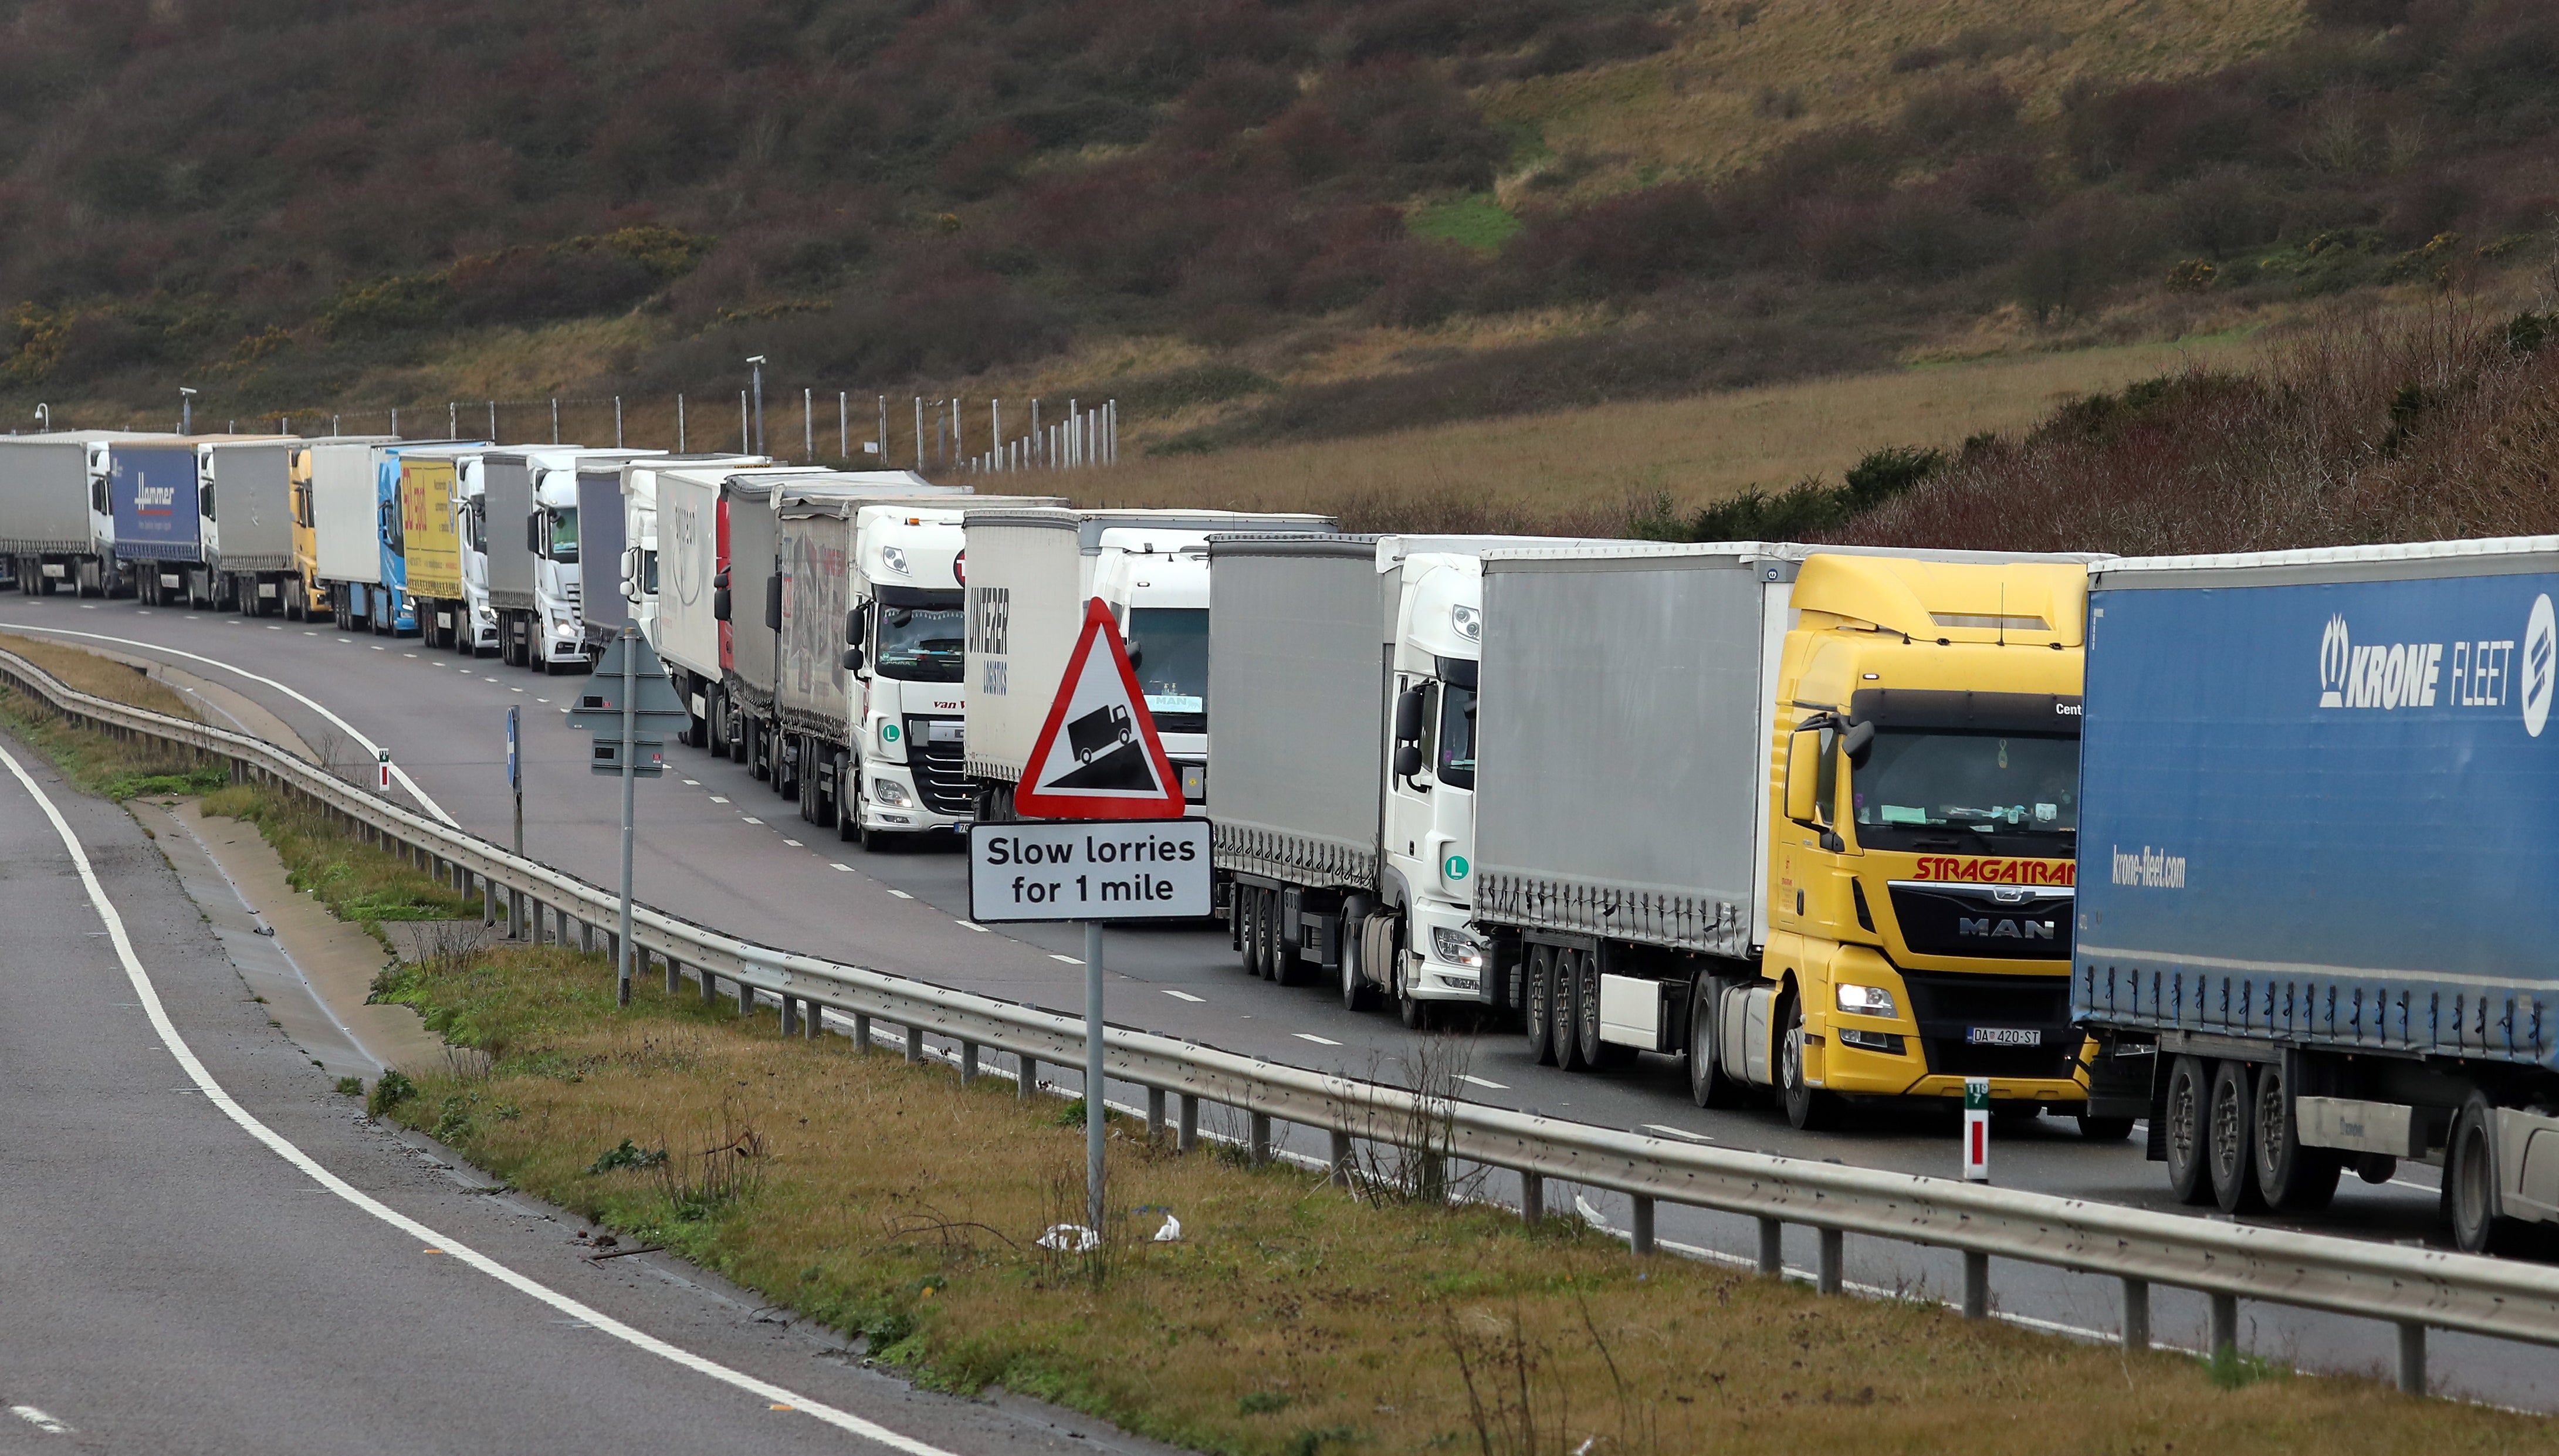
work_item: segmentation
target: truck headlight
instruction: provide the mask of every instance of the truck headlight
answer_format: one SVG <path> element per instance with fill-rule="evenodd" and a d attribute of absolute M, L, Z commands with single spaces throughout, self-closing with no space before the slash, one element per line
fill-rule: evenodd
<path fill-rule="evenodd" d="M 1883 987 L 1843 982 L 1835 984 L 1836 1007 L 1842 1012 L 1882 1017 L 1894 1017 L 1897 1013 L 1896 1003 L 1890 991 Z"/>
<path fill-rule="evenodd" d="M 904 786 L 892 780 L 875 778 L 873 782 L 873 799 L 875 802 L 887 807 L 908 807 L 912 801 Z"/>
<path fill-rule="evenodd" d="M 1444 962 L 1471 968 L 1479 968 L 1484 964 L 1483 948 L 1480 943 L 1463 931 L 1445 927 L 1432 927 L 1431 944 L 1434 957 Z"/>
<path fill-rule="evenodd" d="M 565 641 L 578 637 L 578 628 L 574 622 L 560 621 L 552 625 L 552 636 Z"/>

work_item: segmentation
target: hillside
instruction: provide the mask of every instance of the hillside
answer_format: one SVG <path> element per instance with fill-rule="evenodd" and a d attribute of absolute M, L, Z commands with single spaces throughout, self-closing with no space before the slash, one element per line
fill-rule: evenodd
<path fill-rule="evenodd" d="M 2278 324 L 2371 290 L 2500 286 L 2538 254 L 2559 190 L 2559 15 L 2523 0 L 2058 0 L 2031 11 L 1983 0 L 1392 0 L 1018 3 L 769 0 L 462 0 L 438 7 L 309 0 L 20 0 L 0 14 L 0 408 L 158 418 L 181 381 L 225 415 L 546 394 L 717 395 L 761 353 L 775 391 L 1121 396 L 1134 449 L 1194 453 L 1752 386 L 1966 357 L 2178 338 Z"/>

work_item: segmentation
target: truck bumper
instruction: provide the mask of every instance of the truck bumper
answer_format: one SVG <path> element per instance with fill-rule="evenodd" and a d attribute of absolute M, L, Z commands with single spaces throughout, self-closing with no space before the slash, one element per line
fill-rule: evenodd
<path fill-rule="evenodd" d="M 963 832 L 974 822 L 974 815 L 946 814 L 927 807 L 905 764 L 866 762 L 859 765 L 865 780 L 857 799 L 859 826 L 866 831 L 899 833 Z M 884 799 L 903 796 L 904 803 L 882 802 Z"/>
<path fill-rule="evenodd" d="M 1958 1072 L 1932 1072 L 1925 1067 L 1907 1032 L 1900 1034 L 1904 1051 L 1898 1053 L 1854 1045 L 1843 1040 L 1837 1027 L 1823 1030 L 1817 1072 L 1811 1056 L 1807 1058 L 1808 1079 L 1816 1075 L 1825 1091 L 1847 1095 L 1962 1098 L 1968 1077 Z M 1989 1077 L 1990 1094 L 1997 1101 L 2032 1101 L 2079 1112 L 2088 1100 L 2083 1070 L 2072 1076 L 2050 1078 Z"/>
<path fill-rule="evenodd" d="M 1419 972 L 1411 976 L 1408 989 L 1416 1001 L 1480 1002 L 1490 968 L 1490 947 L 1477 941 L 1467 929 L 1469 907 L 1442 902 L 1417 899 L 1408 906 L 1407 947 Z M 1444 957 L 1434 929 L 1455 931 L 1465 944 L 1475 946 L 1471 964 Z"/>

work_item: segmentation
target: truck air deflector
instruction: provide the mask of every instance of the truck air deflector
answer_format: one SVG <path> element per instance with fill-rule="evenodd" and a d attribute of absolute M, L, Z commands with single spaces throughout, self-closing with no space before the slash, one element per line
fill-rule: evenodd
<path fill-rule="evenodd" d="M 2012 733 L 2078 736 L 2082 719 L 2082 699 L 2075 695 L 1883 688 L 1857 691 L 1851 698 L 1850 720 L 1888 729 Z"/>

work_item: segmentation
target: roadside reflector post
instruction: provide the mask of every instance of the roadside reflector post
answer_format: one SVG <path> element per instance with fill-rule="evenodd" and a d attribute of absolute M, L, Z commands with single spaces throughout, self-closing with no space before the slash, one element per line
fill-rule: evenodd
<path fill-rule="evenodd" d="M 391 778 L 391 756 L 387 749 L 376 750 L 378 774 L 378 789 L 386 794 L 390 788 Z"/>
<path fill-rule="evenodd" d="M 1963 1123 L 1963 1176 L 1966 1181 L 1989 1182 L 1988 1160 L 1990 1085 L 1987 1078 L 1967 1078 L 1965 1084 Z"/>

